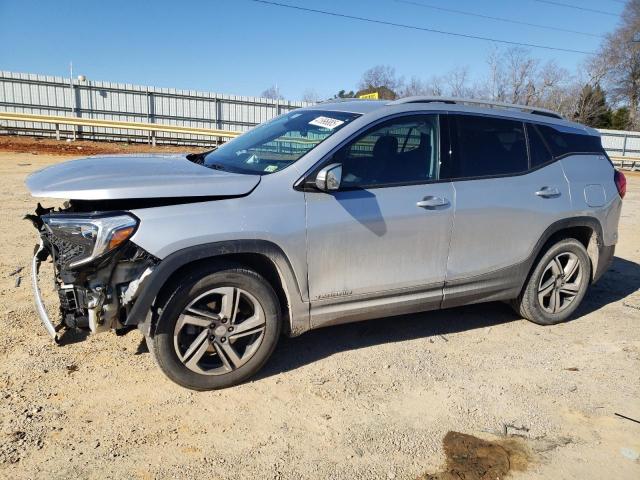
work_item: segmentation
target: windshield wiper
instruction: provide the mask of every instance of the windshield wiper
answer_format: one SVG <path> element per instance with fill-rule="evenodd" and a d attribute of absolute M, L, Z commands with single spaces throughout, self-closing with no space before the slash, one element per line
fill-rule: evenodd
<path fill-rule="evenodd" d="M 186 156 L 187 159 L 192 162 L 203 166 L 206 155 L 216 150 L 217 146 L 212 149 L 204 152 L 196 153 L 191 153 L 187 155 Z"/>
<path fill-rule="evenodd" d="M 226 171 L 227 169 L 224 165 L 218 164 L 207 164 L 206 167 L 222 171 Z"/>
<path fill-rule="evenodd" d="M 223 165 L 217 163 L 211 164 L 205 164 L 205 159 L 207 154 L 214 150 L 209 151 L 200 153 L 192 153 L 187 155 L 186 158 L 190 161 L 198 165 L 201 165 L 215 170 L 224 171 L 228 171 L 228 169 Z"/>

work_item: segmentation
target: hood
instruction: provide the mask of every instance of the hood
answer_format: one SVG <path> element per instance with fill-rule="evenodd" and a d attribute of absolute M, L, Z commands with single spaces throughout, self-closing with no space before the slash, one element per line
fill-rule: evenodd
<path fill-rule="evenodd" d="M 207 168 L 187 160 L 185 155 L 138 155 L 118 156 L 104 155 L 69 161 L 42 169 L 27 177 L 26 185 L 33 197 L 43 197 L 86 200 L 108 200 L 117 199 L 228 196 L 244 195 L 252 191 L 260 181 L 260 175 L 235 174 Z"/>

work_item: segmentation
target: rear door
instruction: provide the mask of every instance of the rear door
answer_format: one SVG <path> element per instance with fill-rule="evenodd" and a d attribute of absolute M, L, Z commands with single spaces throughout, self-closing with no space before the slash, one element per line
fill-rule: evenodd
<path fill-rule="evenodd" d="M 452 147 L 441 173 L 452 180 L 456 198 L 455 219 L 447 268 L 447 279 L 444 294 L 444 307 L 475 301 L 512 298 L 519 293 L 524 265 L 546 228 L 570 209 L 569 188 L 559 161 L 554 161 L 538 132 L 523 122 L 511 119 L 479 115 L 451 114 L 449 120 Z"/>

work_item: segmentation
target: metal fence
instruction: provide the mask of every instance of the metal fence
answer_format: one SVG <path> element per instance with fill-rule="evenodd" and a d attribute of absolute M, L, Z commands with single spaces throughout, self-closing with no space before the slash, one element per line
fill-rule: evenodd
<path fill-rule="evenodd" d="M 127 84 L 0 71 L 0 109 L 8 112 L 71 116 L 81 118 L 154 123 L 242 132 L 277 115 L 308 104 L 304 102 L 298 102 L 165 88 L 150 87 Z M 180 144 L 210 144 L 216 141 L 209 136 L 177 133 L 66 125 L 61 133 L 68 138 L 79 138 L 97 140 L 116 139 L 120 140 Z M 56 125 L 44 123 L 1 120 L 0 133 L 33 134 L 44 136 L 56 136 Z"/>
<path fill-rule="evenodd" d="M 602 145 L 610 156 L 621 157 L 631 157 L 640 158 L 640 132 L 599 129 L 602 136 Z"/>
<path fill-rule="evenodd" d="M 0 71 L 0 110 L 8 112 L 47 115 L 56 115 L 89 119 L 152 123 L 194 128 L 204 128 L 237 132 L 242 132 L 277 115 L 299 107 L 310 105 L 309 103 L 164 88 L 141 86 L 101 81 L 84 80 Z M 206 135 L 87 126 L 55 125 L 50 123 L 9 120 L 0 120 L 0 133 L 27 134 L 45 136 L 105 140 L 116 139 L 121 141 L 181 144 L 210 144 L 223 140 Z M 600 130 L 604 147 L 611 157 L 630 157 L 636 160 L 640 157 L 640 132 Z"/>

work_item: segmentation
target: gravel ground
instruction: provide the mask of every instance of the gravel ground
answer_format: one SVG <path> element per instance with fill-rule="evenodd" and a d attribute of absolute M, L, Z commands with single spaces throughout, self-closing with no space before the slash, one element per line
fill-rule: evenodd
<path fill-rule="evenodd" d="M 640 176 L 628 175 L 629 188 L 621 220 L 620 242 L 612 268 L 589 292 L 575 320 L 553 327 L 540 327 L 518 318 L 505 304 L 494 303 L 328 328 L 282 341 L 264 371 L 250 383 L 219 392 L 195 393 L 171 384 L 154 365 L 137 330 L 122 338 L 106 333 L 58 348 L 48 339 L 33 309 L 29 281 L 29 261 L 36 238 L 31 226 L 20 218 L 35 206 L 22 184 L 26 174 L 65 157 L 25 153 L 0 153 L 0 240 L 0 326 L 4 334 L 0 338 L 0 478 L 83 478 L 350 479 L 412 479 L 441 470 L 445 460 L 442 441 L 450 430 L 490 440 L 513 435 L 527 447 L 529 463 L 509 476 L 518 479 L 640 479 L 640 424 L 615 416 L 615 412 L 640 420 L 640 188 Z"/>

